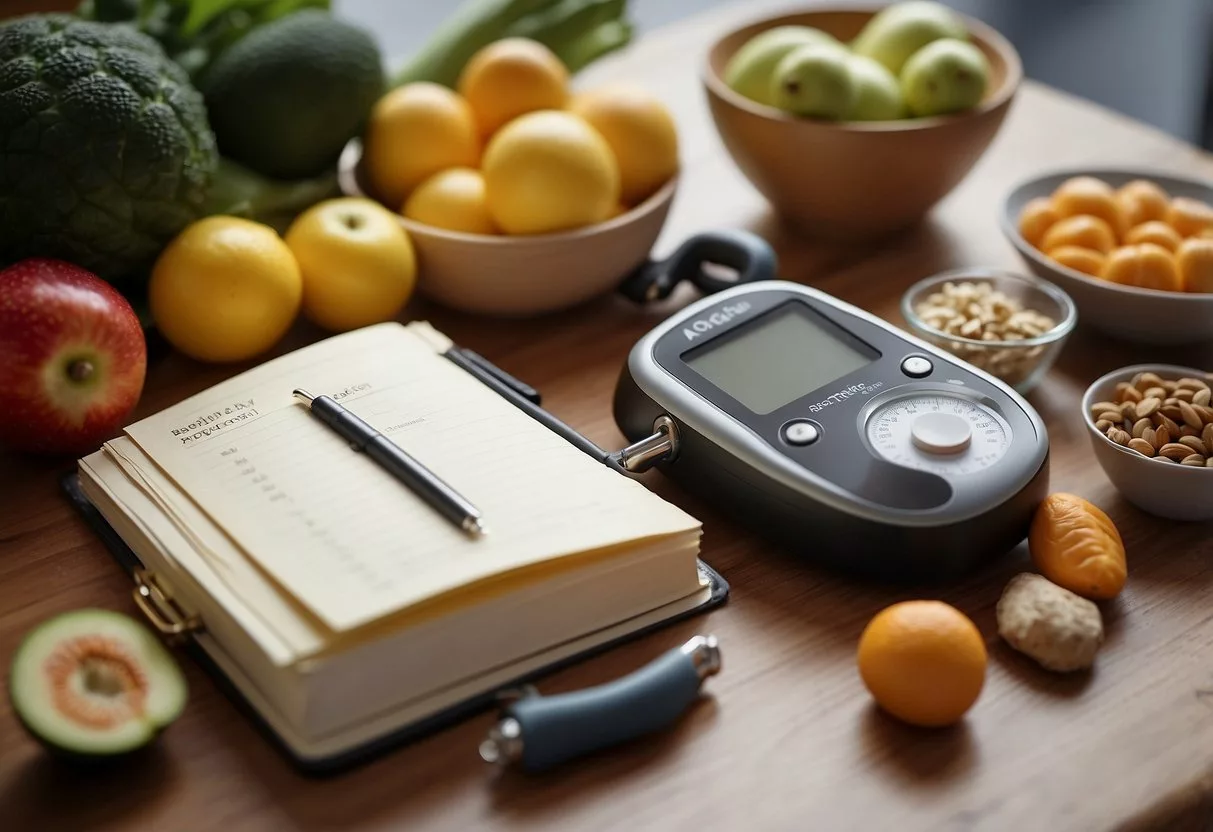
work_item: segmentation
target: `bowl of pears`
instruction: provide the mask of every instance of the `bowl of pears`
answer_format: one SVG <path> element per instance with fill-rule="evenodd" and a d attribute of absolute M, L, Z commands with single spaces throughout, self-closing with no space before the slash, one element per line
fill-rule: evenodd
<path fill-rule="evenodd" d="M 752 22 L 725 34 L 710 47 L 701 75 L 716 129 L 737 166 L 781 217 L 808 235 L 846 240 L 868 240 L 899 232 L 916 224 L 966 176 L 997 134 L 1022 79 L 1022 64 L 1015 48 L 993 28 L 931 0 L 907 0 L 872 9 L 818 7 Z"/>

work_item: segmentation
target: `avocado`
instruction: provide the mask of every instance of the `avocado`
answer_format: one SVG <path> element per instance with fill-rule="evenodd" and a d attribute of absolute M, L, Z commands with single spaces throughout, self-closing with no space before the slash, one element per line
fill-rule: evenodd
<path fill-rule="evenodd" d="M 259 27 L 225 50 L 207 69 L 200 81 L 210 121 L 222 154 L 266 176 L 284 180 L 311 178 L 333 166 L 346 142 L 359 133 L 373 105 L 385 89 L 380 52 L 370 34 L 318 10 L 305 10 Z"/>
<path fill-rule="evenodd" d="M 58 615 L 38 625 L 20 644 L 12 662 L 9 679 L 9 695 L 14 711 L 28 732 L 53 751 L 76 758 L 97 758 L 125 754 L 145 746 L 181 714 L 188 696 L 185 679 L 173 656 L 147 628 L 121 613 L 100 609 L 83 609 Z"/>

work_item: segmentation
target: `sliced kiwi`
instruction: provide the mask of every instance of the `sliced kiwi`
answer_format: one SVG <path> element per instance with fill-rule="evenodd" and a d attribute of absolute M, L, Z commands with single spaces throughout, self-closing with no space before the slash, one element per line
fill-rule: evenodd
<path fill-rule="evenodd" d="M 129 617 L 109 610 L 87 609 L 65 613 L 43 622 L 26 636 L 14 656 L 9 679 L 9 694 L 15 712 L 28 731 L 51 749 L 75 756 L 92 757 L 124 754 L 144 746 L 181 713 L 187 698 L 187 684 L 175 659 L 150 630 Z"/>

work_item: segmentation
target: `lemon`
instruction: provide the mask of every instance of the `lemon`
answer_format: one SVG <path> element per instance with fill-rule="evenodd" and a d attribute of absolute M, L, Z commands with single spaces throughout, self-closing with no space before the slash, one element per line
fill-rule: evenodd
<path fill-rule="evenodd" d="M 620 170 L 622 199 L 629 204 L 637 204 L 655 192 L 677 172 L 679 165 L 678 139 L 674 120 L 664 105 L 645 90 L 623 85 L 613 85 L 584 92 L 574 98 L 569 107 L 569 111 L 582 117 L 603 136 L 615 156 Z"/>
<path fill-rule="evenodd" d="M 402 212 L 405 217 L 427 225 L 449 230 L 475 234 L 494 234 L 498 232 L 487 207 L 484 179 L 479 171 L 468 168 L 452 168 L 434 175 L 417 187 L 404 205 Z"/>
<path fill-rule="evenodd" d="M 228 216 L 209 216 L 190 225 L 164 249 L 154 266 L 149 286 L 149 301 L 153 318 L 165 338 L 180 351 L 200 361 L 231 362 L 247 360 L 269 349 L 284 335 L 296 317 L 301 304 L 302 282 L 299 267 L 289 248 L 271 227 L 247 220 Z"/>
<path fill-rule="evenodd" d="M 533 234 L 553 232 L 599 222 L 609 217 L 620 200 L 620 182 L 618 165 L 605 139 L 584 120 L 570 113 L 559 111 L 540 111 L 519 117 L 505 126 L 493 137 L 485 151 L 482 168 L 489 210 L 496 224 L 509 234 Z"/>
<path fill-rule="evenodd" d="M 318 203 L 296 218 L 287 231 L 285 240 L 298 261 L 303 277 L 303 310 L 306 317 L 325 329 L 340 332 L 391 320 L 397 316 L 412 294 L 416 278 L 416 259 L 411 241 L 394 214 L 374 201 L 360 198 L 337 198 Z"/>
<path fill-rule="evenodd" d="M 480 143 L 473 114 L 466 101 L 453 91 L 434 83 L 416 82 L 394 89 L 379 100 L 371 112 L 365 132 L 364 167 L 372 191 L 390 205 L 400 205 L 411 190 L 434 173 L 455 166 L 474 167 L 479 163 Z"/>
<path fill-rule="evenodd" d="M 457 90 L 466 99 L 474 114 L 482 135 L 488 137 L 514 118 L 532 111 L 563 108 L 567 100 L 568 71 L 557 56 L 545 45 L 527 38 L 513 37 L 496 41 L 479 50 L 466 64 L 457 82 Z"/>

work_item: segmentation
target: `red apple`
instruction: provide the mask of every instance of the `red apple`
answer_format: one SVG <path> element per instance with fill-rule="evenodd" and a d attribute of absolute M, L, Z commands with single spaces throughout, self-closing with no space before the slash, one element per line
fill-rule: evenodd
<path fill-rule="evenodd" d="M 0 442 L 20 451 L 54 454 L 81 454 L 93 451 L 120 430 L 141 395 L 146 369 L 146 345 L 138 318 L 127 301 L 111 286 L 84 269 L 62 261 L 36 258 L 19 262 L 0 272 Z"/>

